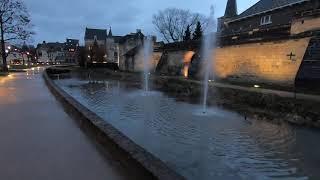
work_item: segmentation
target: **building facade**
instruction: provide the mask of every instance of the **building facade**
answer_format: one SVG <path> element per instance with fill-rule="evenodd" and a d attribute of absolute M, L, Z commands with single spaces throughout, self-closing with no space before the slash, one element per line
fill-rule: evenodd
<path fill-rule="evenodd" d="M 58 42 L 49 42 L 43 41 L 43 43 L 37 45 L 36 51 L 37 61 L 40 63 L 55 63 L 53 64 L 69 63 L 76 64 L 78 60 L 79 44 L 79 40 L 73 39 L 66 39 L 66 42 L 62 43 Z"/>
<path fill-rule="evenodd" d="M 113 35 L 111 27 L 108 32 L 106 29 L 98 29 L 86 28 L 85 35 L 85 47 L 88 55 L 87 59 L 87 63 L 91 66 L 101 66 L 109 64 L 114 64 L 118 66 L 120 70 L 127 71 L 141 71 L 139 64 L 141 64 L 140 60 L 142 60 L 140 50 L 143 49 L 143 44 L 145 36 L 140 29 L 137 29 L 136 32 L 132 33 L 122 36 L 117 36 Z M 99 58 L 94 54 L 100 54 Z M 154 43 L 157 41 L 153 41 Z"/>
<path fill-rule="evenodd" d="M 65 58 L 65 62 L 68 63 L 78 63 L 77 60 L 78 62 L 79 50 L 79 40 L 75 39 L 68 39 L 67 37 L 65 44 L 64 43 Z"/>

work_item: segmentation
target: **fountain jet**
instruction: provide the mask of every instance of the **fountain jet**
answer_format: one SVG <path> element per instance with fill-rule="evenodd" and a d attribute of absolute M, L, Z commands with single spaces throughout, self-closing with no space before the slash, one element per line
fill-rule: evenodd
<path fill-rule="evenodd" d="M 211 7 L 211 12 L 209 17 L 208 28 L 209 29 L 208 33 L 204 36 L 203 35 L 202 44 L 202 52 L 201 59 L 203 66 L 204 74 L 203 86 L 204 84 L 203 91 L 203 114 L 206 114 L 207 110 L 207 102 L 209 85 L 209 81 L 210 75 L 213 76 L 215 72 L 212 72 L 213 63 L 212 62 L 214 59 L 214 54 L 216 38 L 214 31 L 216 28 L 216 20 L 215 22 L 213 7 Z"/>
<path fill-rule="evenodd" d="M 148 92 L 149 90 L 149 85 L 150 67 L 150 63 L 152 56 L 153 49 L 152 42 L 152 37 L 146 37 L 144 38 L 143 51 L 143 69 L 144 73 L 143 77 L 144 81 L 144 88 L 145 92 Z"/>

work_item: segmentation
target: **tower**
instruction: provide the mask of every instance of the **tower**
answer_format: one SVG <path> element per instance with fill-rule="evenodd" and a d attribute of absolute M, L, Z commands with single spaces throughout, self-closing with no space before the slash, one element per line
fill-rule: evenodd
<path fill-rule="evenodd" d="M 220 33 L 224 30 L 226 26 L 225 27 L 225 22 L 229 19 L 231 19 L 237 16 L 238 15 L 237 8 L 237 4 L 236 0 L 228 0 L 224 16 L 219 18 L 218 19 L 218 26 L 217 30 L 219 34 Z"/>
<path fill-rule="evenodd" d="M 224 17 L 226 18 L 230 18 L 238 15 L 237 8 L 237 4 L 236 0 L 228 0 L 226 8 Z"/>
<path fill-rule="evenodd" d="M 111 37 L 113 36 L 111 27 L 110 27 L 108 36 Z"/>

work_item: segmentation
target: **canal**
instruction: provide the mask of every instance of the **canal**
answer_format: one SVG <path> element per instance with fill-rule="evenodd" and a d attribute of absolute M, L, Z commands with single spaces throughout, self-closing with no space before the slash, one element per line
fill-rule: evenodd
<path fill-rule="evenodd" d="M 181 102 L 158 91 L 145 92 L 130 83 L 110 80 L 93 83 L 77 78 L 55 80 L 60 87 L 89 109 L 94 112 L 135 142 L 159 158 L 171 168 L 188 179 L 201 179 L 205 180 L 218 179 L 314 179 L 320 179 L 319 165 L 320 161 L 320 145 L 316 142 L 320 137 L 319 131 L 311 129 L 292 126 L 286 123 L 276 124 L 256 119 L 246 119 L 238 113 L 216 107 L 209 107 L 207 115 L 202 114 L 202 105 L 185 102 Z"/>

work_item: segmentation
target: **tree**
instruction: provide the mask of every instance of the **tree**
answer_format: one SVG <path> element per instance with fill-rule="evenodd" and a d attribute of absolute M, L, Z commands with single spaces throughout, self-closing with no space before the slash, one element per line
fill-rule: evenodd
<path fill-rule="evenodd" d="M 26 39 L 30 38 L 33 33 L 30 29 L 31 29 L 31 23 L 30 16 L 24 3 L 20 0 L 0 0 L 0 24 L 1 46 L 1 54 L 3 62 L 3 71 L 8 71 L 6 57 L 7 59 L 8 54 L 6 53 L 6 49 L 5 44 L 11 41 L 28 40 Z"/>
<path fill-rule="evenodd" d="M 188 25 L 183 38 L 183 41 L 190 41 L 191 40 L 191 36 L 190 25 Z"/>
<path fill-rule="evenodd" d="M 207 24 L 208 19 L 204 16 L 198 13 L 193 13 L 188 10 L 179 9 L 175 8 L 169 8 L 159 12 L 153 16 L 153 21 L 152 21 L 155 26 L 156 30 L 162 35 L 165 41 L 170 42 L 175 42 L 182 41 L 184 36 L 185 36 L 185 31 L 189 25 L 190 32 L 194 30 L 197 22 L 201 22 L 204 27 L 206 23 Z"/>
<path fill-rule="evenodd" d="M 86 61 L 87 59 L 88 53 L 85 47 L 79 47 L 78 62 L 80 67 L 85 67 Z"/>
<path fill-rule="evenodd" d="M 193 34 L 193 40 L 200 40 L 201 39 L 203 35 L 203 31 L 201 25 L 201 24 L 198 20 L 196 27 L 196 28 Z"/>
<path fill-rule="evenodd" d="M 105 49 L 104 47 L 100 47 L 97 42 L 98 41 L 94 41 L 92 48 L 90 48 L 89 55 L 91 62 L 103 62 L 105 59 L 105 53 L 104 49 Z"/>

